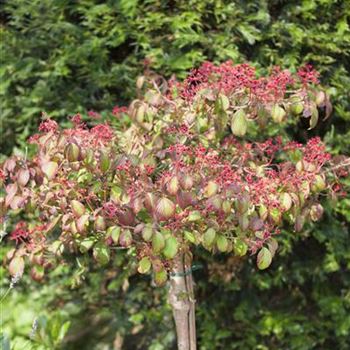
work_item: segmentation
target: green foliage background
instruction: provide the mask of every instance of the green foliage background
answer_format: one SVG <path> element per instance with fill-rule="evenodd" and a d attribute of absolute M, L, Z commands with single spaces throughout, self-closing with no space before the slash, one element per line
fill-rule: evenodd
<path fill-rule="evenodd" d="M 116 0 L 112 1 L 24 0 L 7 0 L 1 4 L 1 55 L 0 78 L 1 113 L 1 155 L 7 155 L 25 145 L 25 141 L 36 128 L 43 110 L 64 124 L 68 115 L 96 110 L 107 116 L 115 104 L 126 104 L 133 96 L 136 76 L 144 70 L 143 59 L 150 59 L 154 70 L 168 77 L 174 74 L 182 78 L 190 68 L 205 60 L 220 62 L 229 59 L 239 62 L 249 61 L 262 72 L 276 64 L 292 69 L 304 62 L 312 63 L 321 73 L 323 85 L 327 86 L 334 106 L 333 116 L 310 133 L 303 124 L 289 131 L 291 136 L 303 141 L 316 134 L 324 137 L 332 153 L 350 154 L 350 31 L 349 26 L 350 2 L 346 0 L 261 0 L 243 1 L 205 0 Z M 197 252 L 197 259 L 204 267 L 195 273 L 198 308 L 197 317 L 200 349 L 291 349 L 295 350 L 324 349 L 348 349 L 350 345 L 350 198 L 344 198 L 336 204 L 327 204 L 324 220 L 297 235 L 287 228 L 280 238 L 280 251 L 271 268 L 264 272 L 257 271 L 252 260 L 232 263 L 226 256 L 209 257 L 203 252 Z M 2 302 L 3 346 L 5 350 L 8 337 L 13 349 L 22 349 L 24 345 L 36 349 L 113 349 L 124 336 L 124 349 L 173 349 L 174 336 L 170 310 L 166 304 L 166 290 L 152 288 L 149 278 L 132 275 L 132 267 L 123 270 L 122 257 L 107 271 L 91 266 L 84 282 L 77 283 L 86 275 L 76 262 L 72 268 L 60 267 L 43 286 L 23 278 Z M 37 334 L 31 341 L 28 337 L 34 317 L 39 317 Z M 3 292 L 9 284 L 6 273 L 1 270 Z M 116 270 L 118 275 L 110 279 L 109 273 Z M 2 242 L 2 255 L 7 250 Z"/>

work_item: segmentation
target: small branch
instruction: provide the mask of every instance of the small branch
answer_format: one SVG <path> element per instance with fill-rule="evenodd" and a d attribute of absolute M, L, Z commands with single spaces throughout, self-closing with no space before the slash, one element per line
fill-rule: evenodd
<path fill-rule="evenodd" d="M 347 160 L 339 164 L 324 171 L 324 173 L 329 173 L 327 172 L 333 171 L 337 169 L 342 168 L 349 166 L 350 166 L 350 159 L 347 159 Z"/>

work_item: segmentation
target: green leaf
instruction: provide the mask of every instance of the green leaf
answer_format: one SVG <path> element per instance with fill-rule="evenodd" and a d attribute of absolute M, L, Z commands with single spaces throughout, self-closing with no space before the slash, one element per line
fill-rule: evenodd
<path fill-rule="evenodd" d="M 269 267 L 272 261 L 272 255 L 270 251 L 270 250 L 265 247 L 262 247 L 257 256 L 257 265 L 260 270 L 263 270 Z"/>
<path fill-rule="evenodd" d="M 233 248 L 235 255 L 242 257 L 242 256 L 246 255 L 246 254 L 248 250 L 248 246 L 245 242 L 238 238 L 234 240 L 234 246 Z"/>
<path fill-rule="evenodd" d="M 110 226 L 107 231 L 107 235 L 111 237 L 114 243 L 117 244 L 119 243 L 119 236 L 120 238 L 121 228 L 118 226 Z"/>
<path fill-rule="evenodd" d="M 189 231 L 185 231 L 184 234 L 185 239 L 189 241 L 190 242 L 195 244 L 196 243 L 196 239 L 194 234 L 193 233 Z"/>
<path fill-rule="evenodd" d="M 87 237 L 80 241 L 79 245 L 79 249 L 81 253 L 85 253 L 90 250 L 93 246 L 96 240 L 96 238 L 94 237 Z"/>
<path fill-rule="evenodd" d="M 106 173 L 109 169 L 111 165 L 110 157 L 107 153 L 103 152 L 101 152 L 100 155 L 100 168 L 102 172 L 102 173 Z"/>
<path fill-rule="evenodd" d="M 199 221 L 202 217 L 200 212 L 196 210 L 191 212 L 190 213 L 188 217 L 188 221 L 192 222 Z"/>
<path fill-rule="evenodd" d="M 165 241 L 164 237 L 162 233 L 158 231 L 157 231 L 153 234 L 152 239 L 152 248 L 155 253 L 159 253 L 163 248 L 164 250 L 165 245 Z"/>
<path fill-rule="evenodd" d="M 101 242 L 101 243 L 96 244 L 94 248 L 93 249 L 93 256 L 97 262 L 101 265 L 105 265 L 109 262 L 110 258 L 110 251 L 107 245 L 105 244 Z"/>
<path fill-rule="evenodd" d="M 155 273 L 154 278 L 154 282 L 155 280 L 156 285 L 160 286 L 164 284 L 167 280 L 167 273 L 164 269 Z"/>
<path fill-rule="evenodd" d="M 313 107 L 315 108 L 312 108 L 312 111 L 310 119 L 310 126 L 308 130 L 311 130 L 312 129 L 317 125 L 319 117 L 319 113 L 317 107 Z"/>
<path fill-rule="evenodd" d="M 142 274 L 144 274 L 148 272 L 150 270 L 151 266 L 151 262 L 149 258 L 148 257 L 144 257 L 139 261 L 138 268 L 138 272 Z"/>
<path fill-rule="evenodd" d="M 57 341 L 61 343 L 64 338 L 66 334 L 67 333 L 71 323 L 70 321 L 66 321 L 60 328 L 59 333 L 57 337 Z"/>
<path fill-rule="evenodd" d="M 221 252 L 226 252 L 228 250 L 228 246 L 229 246 L 227 238 L 223 235 L 219 235 L 217 238 L 217 242 L 216 242 L 218 250 Z"/>
<path fill-rule="evenodd" d="M 206 232 L 204 233 L 203 238 L 203 242 L 205 246 L 210 247 L 211 247 L 215 240 L 216 236 L 216 231 L 212 228 L 208 228 Z"/>
<path fill-rule="evenodd" d="M 58 164 L 56 162 L 50 161 L 51 162 L 44 163 L 41 167 L 42 170 L 45 175 L 48 179 L 48 180 L 52 180 L 55 176 L 57 172 L 58 168 Z"/>
<path fill-rule="evenodd" d="M 177 240 L 174 236 L 170 236 L 172 237 L 167 238 L 165 242 L 165 246 L 163 252 L 164 256 L 169 259 L 173 259 L 176 255 L 178 251 L 178 245 L 179 245 Z"/>

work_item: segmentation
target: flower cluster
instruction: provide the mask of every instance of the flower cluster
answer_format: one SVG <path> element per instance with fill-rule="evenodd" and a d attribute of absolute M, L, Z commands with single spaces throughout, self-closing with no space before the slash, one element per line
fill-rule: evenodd
<path fill-rule="evenodd" d="M 264 102 L 279 101 L 285 94 L 288 87 L 293 87 L 297 82 L 301 81 L 304 87 L 310 84 L 318 84 L 318 73 L 309 65 L 302 67 L 298 72 L 295 78 L 289 70 L 283 70 L 279 67 L 274 67 L 270 76 L 262 77 L 258 77 L 255 68 L 247 64 L 242 64 L 234 65 L 232 61 L 228 61 L 218 66 L 210 62 L 206 62 L 197 69 L 192 70 L 191 74 L 187 77 L 183 83 L 175 85 L 184 99 L 188 101 L 192 101 L 198 93 L 206 89 L 213 90 L 227 95 L 242 94 L 248 94 L 249 98 Z"/>
<path fill-rule="evenodd" d="M 115 106 L 113 109 L 112 113 L 114 116 L 118 116 L 122 113 L 127 113 L 128 109 L 128 107 L 124 106 Z"/>
<path fill-rule="evenodd" d="M 297 73 L 298 76 L 301 81 L 304 85 L 310 84 L 318 84 L 319 82 L 318 77 L 319 79 L 319 74 L 316 70 L 315 71 L 311 65 L 307 64 L 299 69 Z"/>

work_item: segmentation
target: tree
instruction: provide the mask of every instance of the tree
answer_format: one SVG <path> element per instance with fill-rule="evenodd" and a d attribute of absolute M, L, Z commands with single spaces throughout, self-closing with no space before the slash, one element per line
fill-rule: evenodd
<path fill-rule="evenodd" d="M 284 140 L 279 127 L 295 121 L 299 116 L 309 118 L 311 129 L 316 125 L 321 110 L 328 118 L 332 107 L 325 92 L 318 87 L 318 74 L 309 66 L 301 67 L 295 76 L 276 67 L 269 76 L 257 77 L 254 69 L 246 64 L 236 65 L 226 62 L 218 66 L 208 62 L 192 72 L 183 82 L 167 81 L 151 72 L 137 80 L 138 98 L 127 107 L 115 107 L 112 114 L 123 120 L 121 129 L 115 130 L 106 123 L 88 127 L 79 114 L 72 117 L 72 128 L 61 129 L 56 122 L 45 116 L 38 133 L 28 140 L 37 147 L 33 157 L 10 156 L 3 164 L 0 175 L 7 195 L 0 202 L 3 221 L 7 212 L 24 211 L 30 219 L 17 224 L 10 238 L 16 241 L 16 246 L 8 255 L 10 273 L 15 278 L 22 275 L 27 261 L 31 266 L 31 276 L 38 281 L 43 279 L 45 271 L 55 266 L 60 259 L 69 260 L 69 256 L 83 254 L 94 259 L 99 265 L 107 265 L 121 248 L 128 250 L 131 259 L 138 261 L 137 270 L 141 273 L 153 273 L 154 282 L 161 286 L 170 280 L 169 301 L 172 306 L 178 339 L 178 348 L 182 350 L 196 349 L 195 306 L 191 268 L 194 247 L 200 246 L 212 253 L 256 254 L 258 269 L 267 269 L 278 247 L 275 237 L 283 223 L 294 226 L 295 231 L 300 231 L 307 220 L 317 221 L 324 211 L 319 198 L 326 193 L 333 198 L 339 190 L 339 177 L 347 175 L 348 158 L 331 159 L 319 137 L 311 139 L 306 145 Z M 281 135 L 261 142 L 250 142 L 244 138 L 248 132 L 260 133 L 268 123 L 275 123 Z M 90 114 L 98 120 L 99 114 Z"/>

